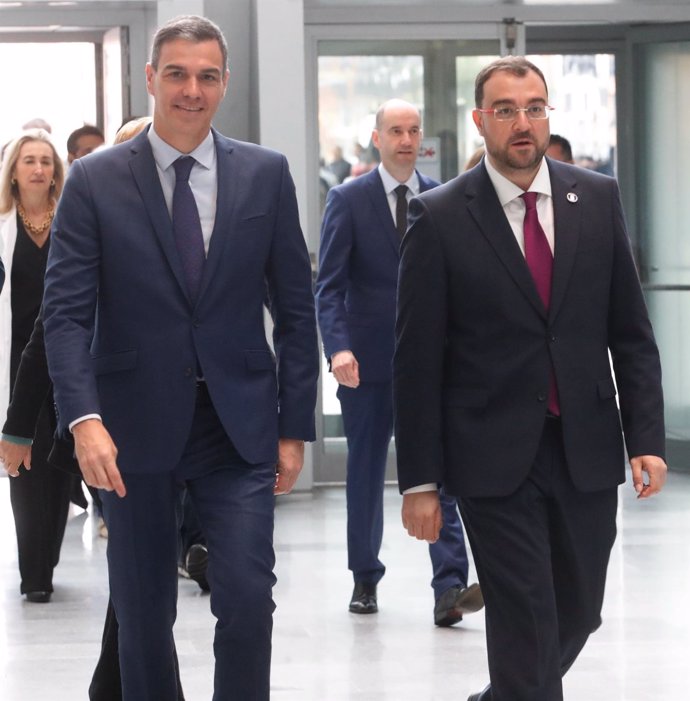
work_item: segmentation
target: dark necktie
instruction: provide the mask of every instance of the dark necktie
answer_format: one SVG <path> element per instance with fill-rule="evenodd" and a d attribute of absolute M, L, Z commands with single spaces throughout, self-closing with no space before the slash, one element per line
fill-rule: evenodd
<path fill-rule="evenodd" d="M 526 209 L 523 226 L 525 257 L 536 286 L 539 295 L 547 311 L 550 303 L 553 263 L 553 256 L 546 236 L 539 222 L 536 206 L 537 192 L 525 192 L 521 196 L 525 203 Z M 555 378 L 552 367 L 550 373 L 548 404 L 548 411 L 555 415 L 560 415 L 559 404 Z"/>
<path fill-rule="evenodd" d="M 177 248 L 183 267 L 188 288 L 192 301 L 195 302 L 198 294 L 205 258 L 204 242 L 198 209 L 189 182 L 190 172 L 196 160 L 190 156 L 182 156 L 173 163 L 176 176 L 175 186 L 173 195 L 172 214 L 173 231 Z"/>
<path fill-rule="evenodd" d="M 407 228 L 407 196 L 408 187 L 403 184 L 394 189 L 397 198 L 396 207 L 396 227 L 401 239 L 404 235 Z"/>

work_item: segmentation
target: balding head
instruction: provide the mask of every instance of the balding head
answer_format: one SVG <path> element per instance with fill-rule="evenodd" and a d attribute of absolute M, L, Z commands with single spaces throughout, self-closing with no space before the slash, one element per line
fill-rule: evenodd
<path fill-rule="evenodd" d="M 409 179 L 414 169 L 418 154 L 422 134 L 421 127 L 421 116 L 419 110 L 411 103 L 398 99 L 391 99 L 380 106 L 376 114 L 376 124 L 372 136 L 373 143 L 380 152 L 382 164 L 391 175 L 402 183 Z"/>

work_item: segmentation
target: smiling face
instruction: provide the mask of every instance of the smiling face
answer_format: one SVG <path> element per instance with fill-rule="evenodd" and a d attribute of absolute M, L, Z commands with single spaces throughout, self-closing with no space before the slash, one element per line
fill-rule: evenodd
<path fill-rule="evenodd" d="M 149 63 L 146 67 L 147 90 L 155 99 L 153 125 L 158 135 L 169 144 L 183 153 L 188 153 L 198 146 L 208 134 L 212 120 L 225 93 L 228 80 L 228 72 L 223 63 L 222 52 L 216 40 L 198 42 L 176 39 L 162 44 L 157 70 Z"/>
<path fill-rule="evenodd" d="M 15 178 L 20 201 L 25 201 L 30 198 L 44 197 L 48 198 L 55 169 L 53 150 L 49 144 L 43 141 L 34 140 L 26 142 L 21 146 L 13 172 L 13 177 Z"/>
<path fill-rule="evenodd" d="M 492 114 L 483 113 L 473 110 L 473 119 L 480 133 L 484 137 L 486 149 L 492 164 L 500 173 L 523 189 L 527 189 L 536 174 L 549 143 L 549 119 L 529 121 L 524 112 L 518 112 L 514 121 L 497 121 Z M 481 107 L 485 109 L 494 109 L 500 107 L 511 107 L 522 108 L 537 104 L 548 105 L 546 87 L 540 77 L 534 71 L 529 71 L 522 77 L 505 70 L 495 71 L 484 85 L 484 93 Z"/>

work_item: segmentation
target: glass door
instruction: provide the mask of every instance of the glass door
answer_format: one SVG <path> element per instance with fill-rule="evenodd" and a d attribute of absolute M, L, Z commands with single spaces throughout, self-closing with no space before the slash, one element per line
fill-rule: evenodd
<path fill-rule="evenodd" d="M 474 101 L 474 78 L 480 67 L 499 55 L 501 42 L 497 39 L 482 41 L 449 40 L 401 41 L 321 41 L 318 50 L 319 225 L 328 189 L 340 183 L 344 177 L 356 177 L 378 166 L 378 155 L 370 140 L 376 111 L 381 103 L 395 96 L 417 105 L 423 116 L 423 139 L 416 167 L 423 173 L 441 181 L 446 181 L 456 176 L 479 143 L 471 117 Z M 315 462 L 314 479 L 316 483 L 339 483 L 345 481 L 347 448 L 343 430 L 340 408 L 336 395 L 337 385 L 322 357 L 320 426 L 321 438 Z M 391 443 L 386 479 L 395 480 L 394 447 Z"/>
<path fill-rule="evenodd" d="M 684 116 L 690 111 L 690 27 L 685 25 L 662 31 L 639 31 L 633 37 L 636 89 L 634 97 L 635 126 L 639 133 L 637 160 L 636 197 L 639 238 L 640 271 L 661 355 L 664 385 L 668 459 L 670 468 L 690 470 L 690 366 L 687 361 L 690 356 L 690 240 L 686 234 L 690 216 L 690 181 L 686 171 L 690 148 L 690 133 Z"/>

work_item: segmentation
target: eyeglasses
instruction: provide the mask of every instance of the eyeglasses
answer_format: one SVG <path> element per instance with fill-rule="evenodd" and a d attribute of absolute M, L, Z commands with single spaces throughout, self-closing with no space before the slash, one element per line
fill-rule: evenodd
<path fill-rule="evenodd" d="M 486 109 L 477 108 L 477 111 L 483 114 L 492 114 L 497 121 L 511 122 L 517 119 L 519 113 L 524 112 L 528 120 L 533 121 L 545 120 L 549 118 L 549 112 L 556 108 L 546 105 L 541 105 L 539 104 L 521 108 L 512 107 L 508 106 L 496 108 Z"/>

